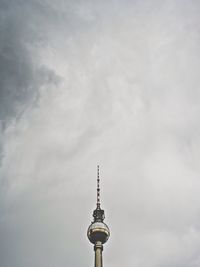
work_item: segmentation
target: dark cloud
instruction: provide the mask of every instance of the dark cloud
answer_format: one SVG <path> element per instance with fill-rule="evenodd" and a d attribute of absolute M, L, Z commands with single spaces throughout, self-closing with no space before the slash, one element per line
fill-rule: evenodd
<path fill-rule="evenodd" d="M 37 61 L 37 53 L 35 47 L 41 46 L 43 38 L 45 37 L 45 27 L 41 20 L 47 20 L 40 4 L 23 1 L 0 1 L 0 130 L 1 134 L 0 149 L 0 163 L 3 156 L 3 133 L 6 128 L 12 121 L 20 118 L 26 110 L 35 106 L 39 98 L 40 92 L 40 88 L 45 85 L 49 85 L 58 83 L 59 79 L 55 72 L 48 68 L 40 65 Z"/>
<path fill-rule="evenodd" d="M 34 53 L 34 47 L 39 46 L 42 41 L 44 30 L 40 23 L 42 11 L 39 6 L 23 1 L 1 1 L 0 4 L 0 79 L 0 119 L 3 126 L 4 127 L 14 118 L 18 117 L 26 110 L 27 106 L 34 105 L 39 96 L 40 87 L 45 84 L 58 82 L 58 78 L 54 72 L 37 64 L 37 54 Z M 38 16 L 37 10 L 39 10 L 39 14 Z M 36 22 L 36 18 L 38 18 L 37 24 Z M 44 15 L 43 21 L 45 18 L 45 13 Z"/>

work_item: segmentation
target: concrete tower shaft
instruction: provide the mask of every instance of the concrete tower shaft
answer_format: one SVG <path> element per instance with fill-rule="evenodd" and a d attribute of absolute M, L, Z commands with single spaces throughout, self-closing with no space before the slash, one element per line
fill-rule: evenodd
<path fill-rule="evenodd" d="M 94 247 L 95 253 L 95 261 L 94 266 L 97 267 L 101 267 L 103 266 L 102 257 L 103 246 L 101 242 L 99 241 L 97 241 Z"/>

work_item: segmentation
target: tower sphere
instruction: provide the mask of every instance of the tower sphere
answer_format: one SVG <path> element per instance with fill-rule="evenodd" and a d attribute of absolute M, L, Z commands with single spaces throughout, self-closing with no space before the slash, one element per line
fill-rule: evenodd
<path fill-rule="evenodd" d="M 110 235 L 110 231 L 108 227 L 105 223 L 101 222 L 93 222 L 89 227 L 87 233 L 88 239 L 89 239 L 91 243 L 95 244 L 98 241 L 102 242 L 103 245 L 108 239 Z"/>

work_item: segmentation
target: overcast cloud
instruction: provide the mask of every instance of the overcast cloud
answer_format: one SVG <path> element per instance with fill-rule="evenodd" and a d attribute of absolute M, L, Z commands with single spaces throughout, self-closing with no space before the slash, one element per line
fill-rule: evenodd
<path fill-rule="evenodd" d="M 200 261 L 200 112 L 200 3 L 196 0 L 159 0 L 123 1 L 17 0 L 0 0 L 0 263 L 0 267 L 64 267 L 93 266 L 93 248 L 87 239 L 86 232 L 92 218 L 92 212 L 95 207 L 96 165 L 100 164 L 102 195 L 102 206 L 105 210 L 107 223 L 111 230 L 111 237 L 104 249 L 104 267 L 200 267 Z"/>

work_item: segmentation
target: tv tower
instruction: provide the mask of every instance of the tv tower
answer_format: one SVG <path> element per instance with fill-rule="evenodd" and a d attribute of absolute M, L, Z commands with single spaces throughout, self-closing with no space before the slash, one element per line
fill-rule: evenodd
<path fill-rule="evenodd" d="M 107 225 L 103 222 L 105 218 L 104 212 L 105 211 L 101 209 L 100 204 L 100 188 L 99 181 L 100 183 L 99 172 L 99 164 L 97 167 L 97 206 L 95 210 L 93 212 L 93 221 L 89 227 L 87 233 L 88 238 L 93 245 L 94 243 L 95 258 L 95 262 L 94 267 L 101 267 L 103 266 L 102 261 L 102 257 L 103 245 L 108 239 L 110 235 L 110 231 Z"/>

